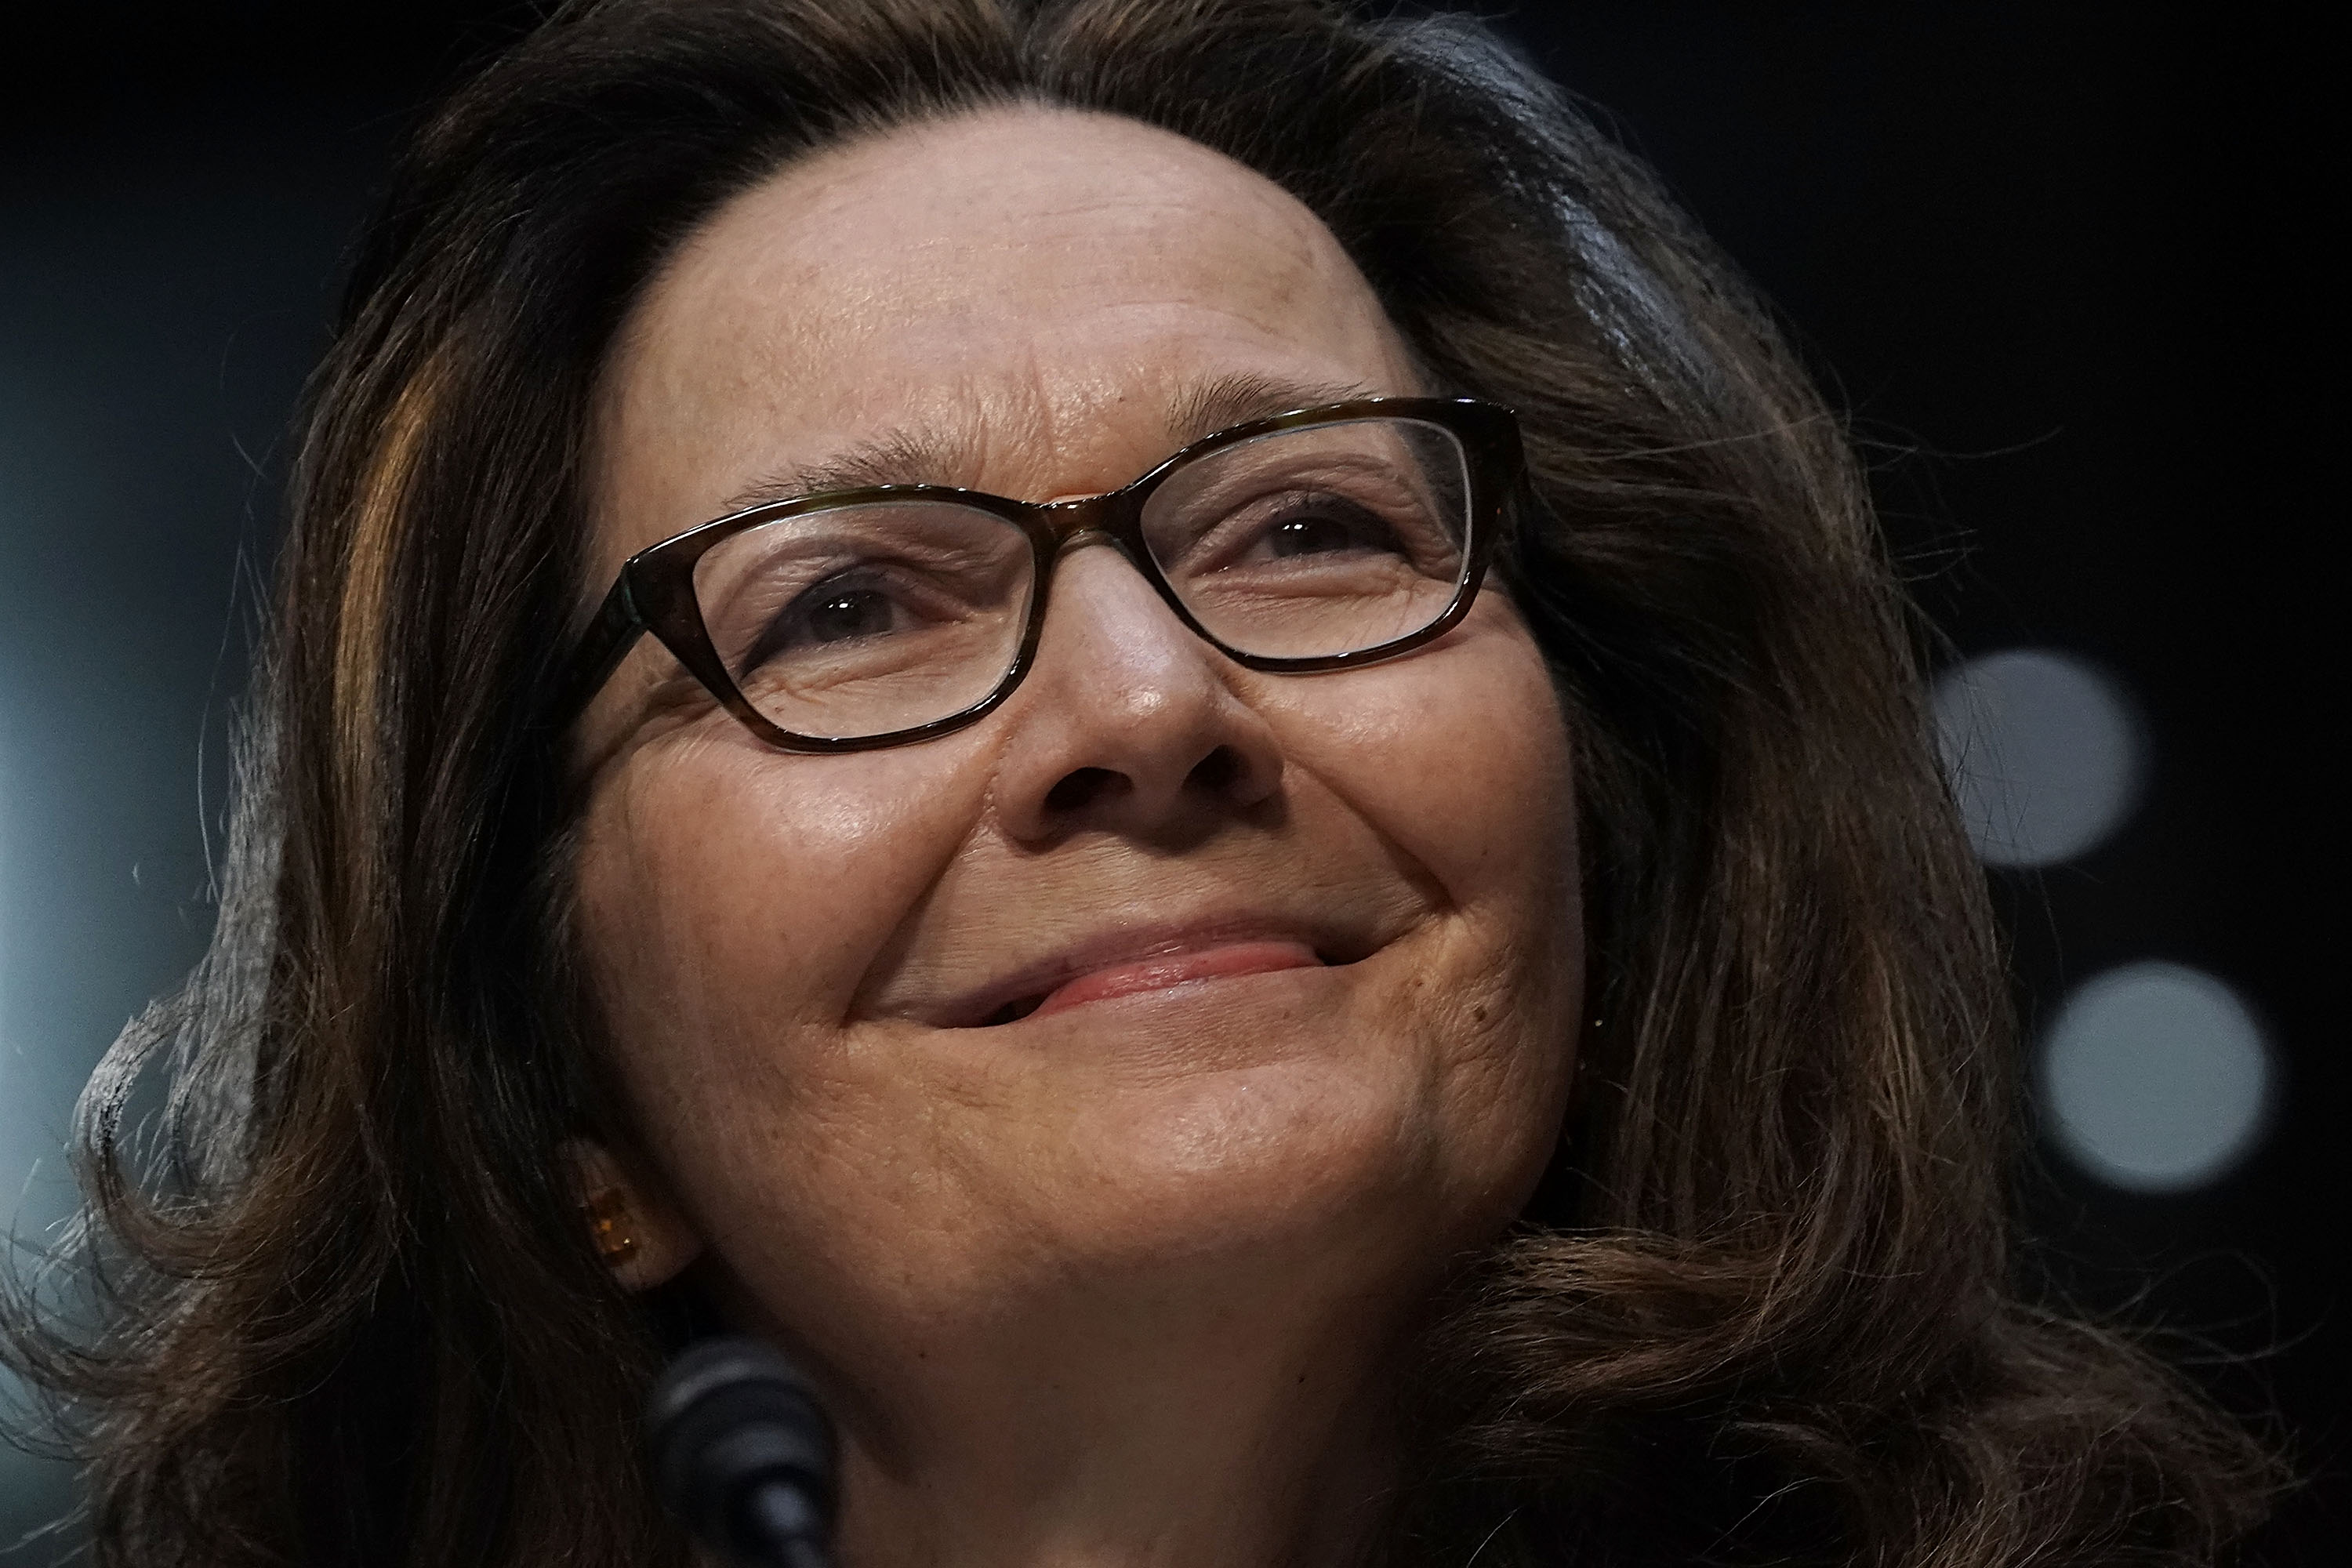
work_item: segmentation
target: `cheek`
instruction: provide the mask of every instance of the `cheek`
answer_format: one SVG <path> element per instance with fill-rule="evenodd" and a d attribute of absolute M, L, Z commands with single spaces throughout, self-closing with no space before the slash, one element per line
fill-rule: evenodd
<path fill-rule="evenodd" d="M 699 1149 L 724 1148 L 749 1104 L 820 1076 L 860 980 L 920 893 L 963 839 L 977 788 L 953 749 L 790 759 L 724 735 L 684 734 L 644 747 L 599 792 L 588 813 L 578 867 L 583 944 L 618 1068 L 647 1138 L 690 1166 Z"/>
<path fill-rule="evenodd" d="M 1514 1207 L 1549 1155 L 1565 1102 L 1581 1013 L 1584 952 L 1570 736 L 1548 670 L 1508 601 L 1494 595 L 1458 635 L 1423 658 L 1369 672 L 1357 691 L 1301 682 L 1290 754 L 1384 840 L 1390 853 L 1441 912 L 1410 956 L 1364 998 L 1363 1027 L 1417 1037 L 1433 1077 L 1427 1090 L 1461 1183 L 1506 1194 Z"/>
<path fill-rule="evenodd" d="M 1463 628 L 1426 656 L 1349 676 L 1288 683 L 1295 693 L 1285 750 L 1381 837 L 1437 902 L 1500 942 L 1580 956 L 1580 895 L 1570 739 L 1549 671 L 1507 600 L 1491 594 Z"/>

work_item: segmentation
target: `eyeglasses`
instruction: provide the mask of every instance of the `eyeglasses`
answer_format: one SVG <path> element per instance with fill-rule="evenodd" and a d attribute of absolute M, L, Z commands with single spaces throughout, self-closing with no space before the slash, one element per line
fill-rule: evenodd
<path fill-rule="evenodd" d="M 1368 665 L 1424 646 L 1462 620 L 1475 597 L 1523 455 L 1512 412 L 1478 401 L 1395 397 L 1336 403 L 1244 424 L 1193 442 L 1121 489 L 1077 500 L 1035 504 L 950 487 L 910 483 L 832 491 L 753 508 L 689 529 L 627 560 L 569 662 L 557 717 L 567 724 L 587 706 L 641 634 L 652 633 L 724 708 L 767 743 L 792 752 L 837 752 L 912 743 L 975 722 L 1005 700 L 1028 672 L 1039 642 L 1054 563 L 1066 551 L 1093 542 L 1115 545 L 1186 626 L 1234 662 L 1255 670 L 1305 673 Z"/>

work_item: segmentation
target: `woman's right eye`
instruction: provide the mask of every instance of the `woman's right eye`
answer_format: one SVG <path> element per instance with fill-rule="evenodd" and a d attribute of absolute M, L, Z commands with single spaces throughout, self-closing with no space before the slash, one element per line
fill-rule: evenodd
<path fill-rule="evenodd" d="M 772 661 L 864 639 L 879 638 L 903 629 L 908 617 L 908 608 L 887 584 L 874 581 L 866 571 L 834 574 L 794 594 L 765 622 L 748 628 L 734 666 L 741 671 Z"/>

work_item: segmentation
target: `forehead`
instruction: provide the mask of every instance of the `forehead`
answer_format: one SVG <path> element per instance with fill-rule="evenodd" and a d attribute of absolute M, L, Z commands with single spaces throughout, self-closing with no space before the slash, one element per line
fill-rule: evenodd
<path fill-rule="evenodd" d="M 634 310 L 608 366 L 597 447 L 601 566 L 712 515 L 771 477 L 899 441 L 909 452 L 949 453 L 958 472 L 911 471 L 901 477 L 1045 498 L 1114 487 L 1166 452 L 1179 411 L 1210 385 L 1251 378 L 1271 384 L 1412 391 L 1408 356 L 1351 260 L 1312 213 L 1272 182 L 1208 149 L 1136 121 L 1070 111 L 1008 107 L 900 129 L 795 163 L 727 205 L 686 243 Z"/>

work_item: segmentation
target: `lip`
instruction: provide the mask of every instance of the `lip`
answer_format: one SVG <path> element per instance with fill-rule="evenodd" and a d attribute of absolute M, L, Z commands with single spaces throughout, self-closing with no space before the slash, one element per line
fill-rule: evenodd
<path fill-rule="evenodd" d="M 1119 931 L 1073 945 L 981 987 L 920 1011 L 926 1021 L 943 1027 L 989 1027 L 1146 992 L 1288 969 L 1349 963 L 1367 954 L 1361 944 L 1294 922 L 1251 920 Z"/>
<path fill-rule="evenodd" d="M 1026 1016 L 1042 1017 L 1093 1002 L 1213 980 L 1323 965 L 1324 961 L 1312 948 L 1296 941 L 1258 941 L 1228 942 L 1213 948 L 1175 952 L 1100 969 L 1079 975 L 1047 994 Z"/>

